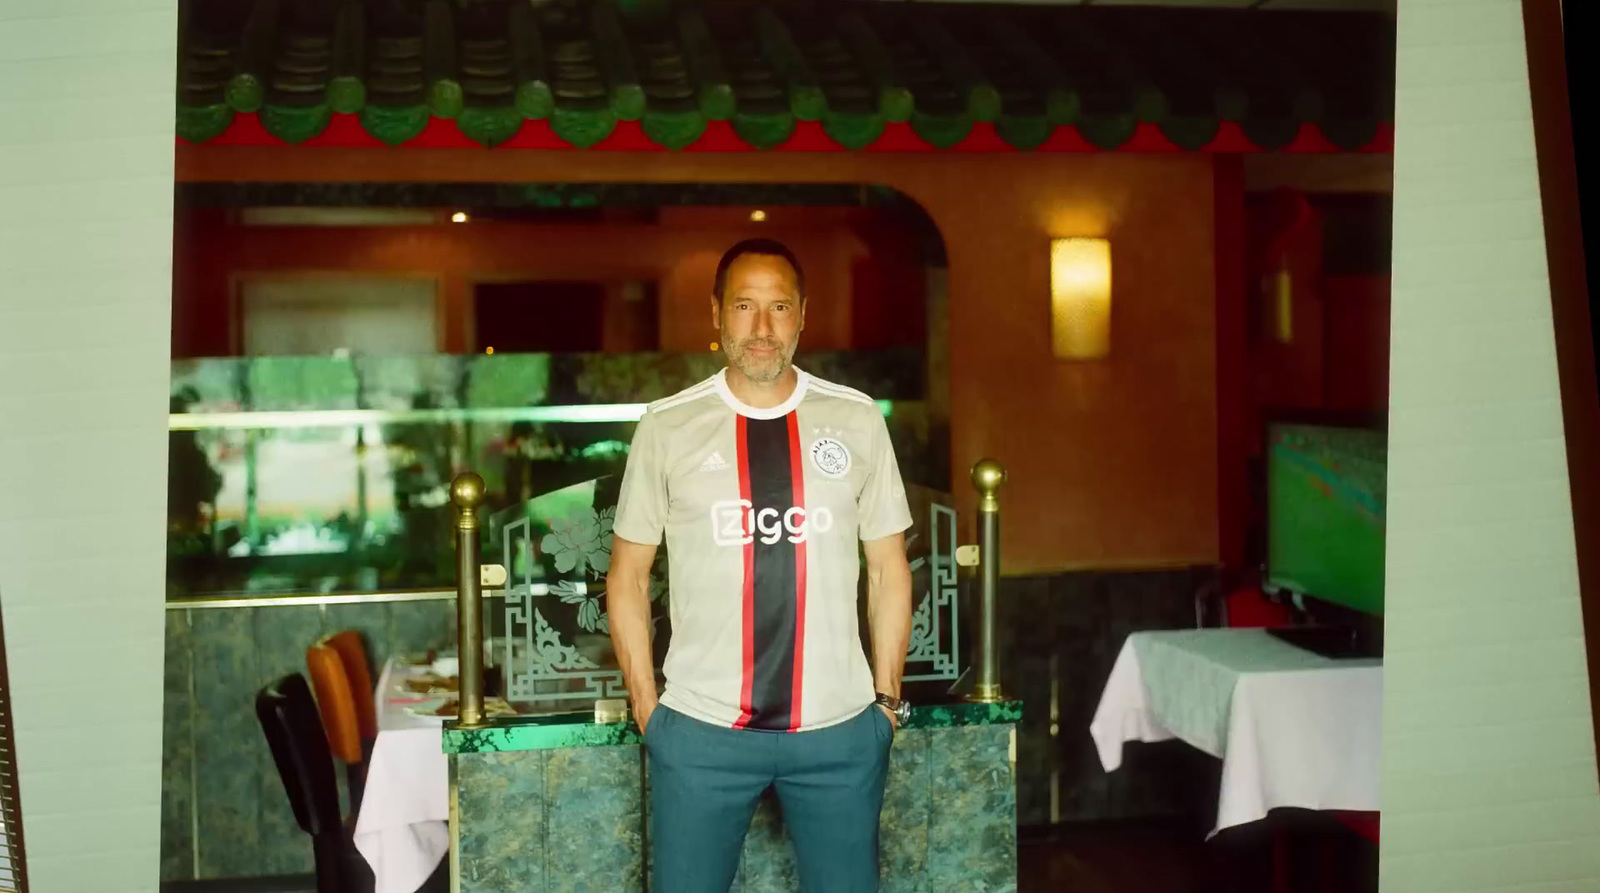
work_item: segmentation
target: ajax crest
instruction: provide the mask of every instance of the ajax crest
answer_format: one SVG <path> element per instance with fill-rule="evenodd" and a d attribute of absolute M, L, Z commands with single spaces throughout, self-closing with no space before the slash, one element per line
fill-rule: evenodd
<path fill-rule="evenodd" d="M 850 470 L 851 454 L 841 441 L 828 437 L 817 439 L 811 446 L 810 453 L 814 466 L 825 475 L 836 478 L 844 476 Z"/>

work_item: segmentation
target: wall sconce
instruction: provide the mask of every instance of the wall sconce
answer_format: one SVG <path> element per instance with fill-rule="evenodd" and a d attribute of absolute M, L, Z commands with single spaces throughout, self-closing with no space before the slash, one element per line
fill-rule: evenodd
<path fill-rule="evenodd" d="M 1098 238 L 1062 238 L 1051 241 L 1052 344 L 1054 356 L 1059 359 L 1085 360 L 1102 358 L 1110 354 L 1111 266 L 1109 241 Z"/>
<path fill-rule="evenodd" d="M 1294 306 L 1291 274 L 1286 263 L 1272 275 L 1270 287 L 1272 327 L 1273 338 L 1278 344 L 1289 344 L 1293 342 L 1294 326 Z"/>

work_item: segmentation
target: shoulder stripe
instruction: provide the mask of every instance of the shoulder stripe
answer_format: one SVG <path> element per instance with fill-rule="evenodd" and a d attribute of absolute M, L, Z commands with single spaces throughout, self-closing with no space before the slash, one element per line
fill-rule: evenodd
<path fill-rule="evenodd" d="M 850 400 L 870 405 L 875 405 L 875 401 L 870 397 L 861 391 L 813 377 L 809 384 L 819 392 L 827 396 Z"/>
<path fill-rule="evenodd" d="M 715 375 L 674 395 L 660 399 L 648 405 L 647 411 L 656 412 L 663 411 L 715 393 L 714 387 Z"/>

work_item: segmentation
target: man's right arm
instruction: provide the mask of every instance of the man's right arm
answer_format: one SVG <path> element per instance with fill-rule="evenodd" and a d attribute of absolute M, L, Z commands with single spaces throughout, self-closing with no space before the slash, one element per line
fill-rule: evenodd
<path fill-rule="evenodd" d="M 607 578 L 607 600 L 610 634 L 632 705 L 634 718 L 642 730 L 646 727 L 657 700 L 651 633 L 651 606 L 649 596 L 649 574 L 658 546 L 632 542 L 617 535 L 613 541 L 611 562 Z"/>
<path fill-rule="evenodd" d="M 650 572 L 659 544 L 663 538 L 670 499 L 667 488 L 666 461 L 655 417 L 647 412 L 635 432 L 622 482 L 613 528 L 612 554 L 607 575 L 607 606 L 610 634 L 640 730 L 646 726 L 657 699 L 651 637 Z"/>

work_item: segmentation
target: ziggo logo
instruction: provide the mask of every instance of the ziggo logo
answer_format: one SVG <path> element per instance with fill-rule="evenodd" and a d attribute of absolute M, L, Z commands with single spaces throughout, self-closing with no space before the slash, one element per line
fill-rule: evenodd
<path fill-rule="evenodd" d="M 768 545 L 774 544 L 787 537 L 788 541 L 796 544 L 805 542 L 811 532 L 823 533 L 831 529 L 834 520 L 832 512 L 825 506 L 817 508 L 808 513 L 804 507 L 791 507 L 781 512 L 775 508 L 754 509 L 749 500 L 722 500 L 711 506 L 710 519 L 715 543 L 722 546 L 745 545 L 754 542 L 758 533 L 762 543 Z"/>

